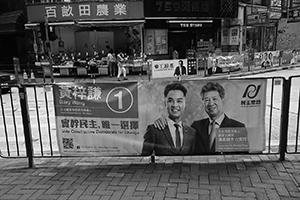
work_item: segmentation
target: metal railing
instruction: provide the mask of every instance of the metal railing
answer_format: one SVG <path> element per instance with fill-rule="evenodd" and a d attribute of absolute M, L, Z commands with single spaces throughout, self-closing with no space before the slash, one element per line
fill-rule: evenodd
<path fill-rule="evenodd" d="M 56 136 L 55 115 L 54 110 L 53 93 L 51 84 L 22 84 L 20 85 L 9 86 L 10 93 L 0 95 L 0 129 L 1 157 L 10 158 L 16 158 L 25 157 L 29 158 L 29 164 L 33 166 L 33 157 L 46 157 L 61 156 L 59 152 Z M 298 147 L 299 139 L 299 124 L 300 92 L 299 88 L 300 76 L 295 76 L 288 79 L 281 77 L 275 77 L 267 78 L 266 110 L 265 117 L 266 141 L 265 140 L 266 149 L 261 154 L 280 154 L 280 159 L 284 161 L 286 153 L 299 153 Z M 2 93 L 3 88 L 0 88 L 0 92 Z"/>

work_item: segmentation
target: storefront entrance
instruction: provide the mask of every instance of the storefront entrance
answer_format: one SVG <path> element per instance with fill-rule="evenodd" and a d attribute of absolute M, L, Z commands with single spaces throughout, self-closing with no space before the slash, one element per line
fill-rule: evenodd
<path fill-rule="evenodd" d="M 186 54 L 187 50 L 192 48 L 192 42 L 194 39 L 194 31 L 188 30 L 173 30 L 169 32 L 170 44 L 171 49 L 169 50 L 173 51 L 175 50 L 177 51 L 179 55 L 179 59 L 182 59 L 186 57 Z"/>

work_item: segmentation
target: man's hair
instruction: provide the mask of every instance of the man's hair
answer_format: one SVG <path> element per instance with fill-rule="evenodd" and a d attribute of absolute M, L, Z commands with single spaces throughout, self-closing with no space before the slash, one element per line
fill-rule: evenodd
<path fill-rule="evenodd" d="M 183 64 L 183 61 L 181 60 L 179 60 L 179 63 Z"/>
<path fill-rule="evenodd" d="M 171 90 L 179 90 L 183 92 L 184 96 L 186 96 L 187 90 L 182 84 L 178 83 L 173 83 L 168 85 L 167 85 L 164 90 L 164 96 L 166 97 Z"/>
<path fill-rule="evenodd" d="M 223 86 L 218 83 L 208 82 L 207 84 L 202 87 L 201 91 L 200 95 L 201 93 L 202 98 L 203 98 L 205 93 L 212 91 L 217 91 L 222 99 L 225 97 L 225 91 L 223 87 Z"/>

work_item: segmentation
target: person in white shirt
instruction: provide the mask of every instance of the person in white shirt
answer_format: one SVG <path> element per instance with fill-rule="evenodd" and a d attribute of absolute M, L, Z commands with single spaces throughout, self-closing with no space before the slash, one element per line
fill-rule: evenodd
<path fill-rule="evenodd" d="M 106 47 L 108 50 L 107 58 L 108 62 L 108 73 L 110 77 L 112 77 L 116 75 L 116 57 L 114 52 L 113 49 L 112 50 L 108 44 Z"/>
<path fill-rule="evenodd" d="M 126 80 L 127 80 L 126 74 L 125 63 L 128 58 L 121 50 L 117 55 L 117 59 L 118 71 L 118 76 L 117 74 L 118 81 L 121 81 L 120 77 L 122 73 L 125 81 Z"/>

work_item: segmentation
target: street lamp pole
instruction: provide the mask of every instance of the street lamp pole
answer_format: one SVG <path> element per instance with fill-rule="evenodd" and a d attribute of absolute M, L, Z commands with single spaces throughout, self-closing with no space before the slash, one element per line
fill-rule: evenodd
<path fill-rule="evenodd" d="M 46 41 L 46 50 L 48 54 L 49 59 L 50 71 L 51 83 L 55 82 L 54 81 L 53 72 L 53 62 L 51 52 L 49 37 L 48 28 L 49 25 L 48 22 L 47 14 L 45 14 L 45 27 L 46 31 L 45 29 Z"/>

